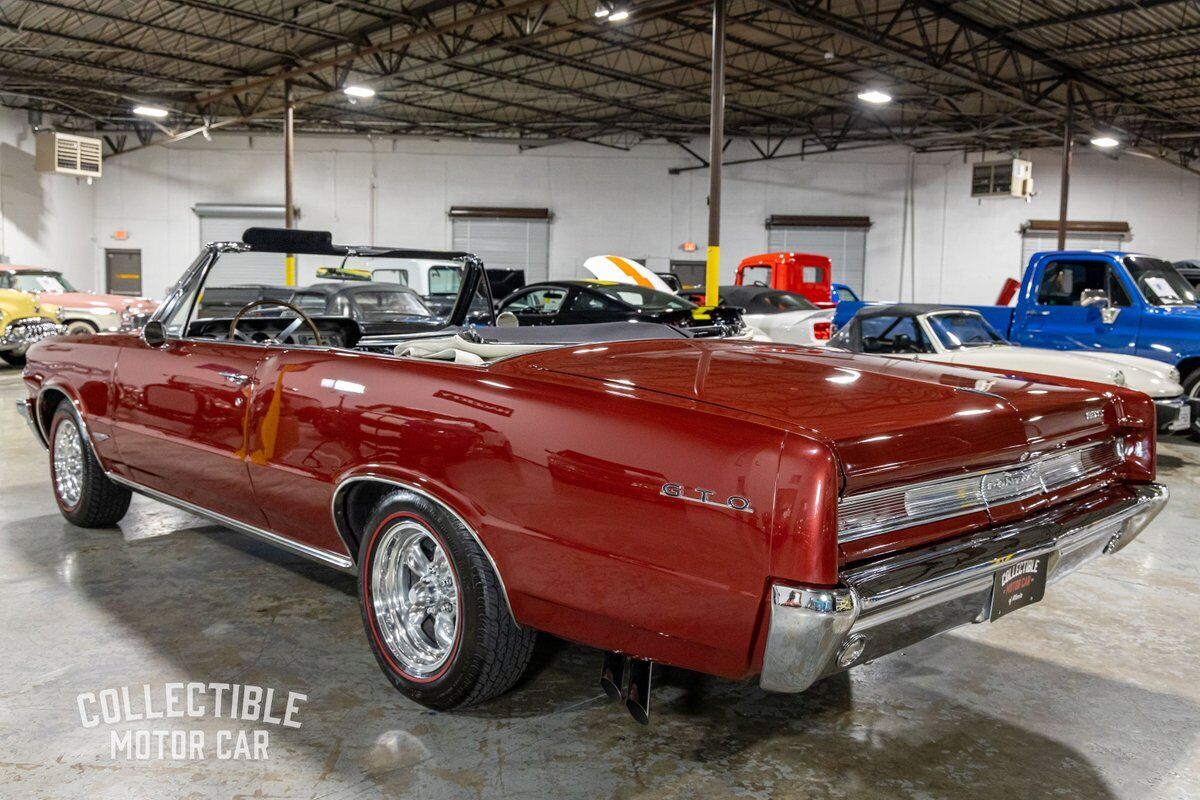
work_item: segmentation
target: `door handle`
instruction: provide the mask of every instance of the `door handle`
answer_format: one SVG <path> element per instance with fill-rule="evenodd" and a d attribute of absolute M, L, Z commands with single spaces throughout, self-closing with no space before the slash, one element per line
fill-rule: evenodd
<path fill-rule="evenodd" d="M 1050 316 L 1051 312 L 1047 310 L 1026 310 L 1026 317 L 1044 316 Z"/>
<path fill-rule="evenodd" d="M 250 376 L 245 374 L 234 371 L 223 371 L 218 373 L 222 377 L 228 382 L 237 385 L 243 385 L 250 380 Z"/>

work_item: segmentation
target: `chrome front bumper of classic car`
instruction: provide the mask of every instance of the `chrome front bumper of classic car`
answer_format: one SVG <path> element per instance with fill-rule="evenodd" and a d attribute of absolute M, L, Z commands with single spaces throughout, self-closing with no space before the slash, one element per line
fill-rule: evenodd
<path fill-rule="evenodd" d="M 44 318 L 28 318 L 18 320 L 10 324 L 0 335 L 0 350 L 13 350 L 22 352 L 34 343 L 50 336 L 62 334 L 65 328 L 52 320 Z"/>
<path fill-rule="evenodd" d="M 38 442 L 42 445 L 44 449 L 48 447 L 46 440 L 40 428 L 37 423 L 33 409 L 34 401 L 30 398 L 23 398 L 16 401 L 16 406 L 18 414 L 24 419 L 34 434 Z"/>
<path fill-rule="evenodd" d="M 1184 395 L 1171 398 L 1156 398 L 1154 402 L 1156 410 L 1156 425 L 1159 430 L 1174 431 L 1187 430 L 1195 420 L 1193 416 L 1196 410 L 1194 402 L 1190 402 Z"/>
<path fill-rule="evenodd" d="M 840 576 L 840 585 L 832 589 L 811 589 L 775 584 L 771 587 L 770 620 L 760 680 L 763 689 L 780 692 L 802 692 L 818 679 L 894 651 L 963 624 L 990 619 L 995 574 L 1009 566 L 1048 554 L 1047 578 L 1051 584 L 1101 555 L 1118 551 L 1139 534 L 1161 510 L 1169 496 L 1166 486 L 1151 484 L 1118 490 L 1122 495 L 1114 500 L 1109 490 L 1022 521 L 846 568 Z"/>

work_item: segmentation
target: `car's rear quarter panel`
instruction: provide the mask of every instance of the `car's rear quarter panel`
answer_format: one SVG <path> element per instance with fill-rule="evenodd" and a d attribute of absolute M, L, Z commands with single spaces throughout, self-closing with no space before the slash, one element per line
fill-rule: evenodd
<path fill-rule="evenodd" d="M 789 507 L 780 525 L 800 525 L 830 514 L 833 504 L 813 498 L 808 456 L 836 494 L 836 470 L 826 450 L 789 449 L 787 479 L 777 486 L 784 435 L 779 430 L 735 415 L 710 413 L 688 401 L 569 377 L 348 354 L 294 351 L 264 364 L 254 394 L 248 453 L 253 484 L 273 529 L 323 547 L 338 547 L 326 528 L 333 485 L 350 475 L 372 473 L 421 487 L 456 511 L 477 531 L 501 571 L 517 621 L 571 639 L 736 678 L 747 673 L 775 544 L 792 575 L 820 561 L 826 578 L 836 569 L 834 547 L 825 546 L 821 557 L 787 549 L 788 529 L 773 528 L 777 489 Z M 662 496 L 664 483 L 711 490 L 715 501 L 737 494 L 752 501 L 751 513 Z"/>

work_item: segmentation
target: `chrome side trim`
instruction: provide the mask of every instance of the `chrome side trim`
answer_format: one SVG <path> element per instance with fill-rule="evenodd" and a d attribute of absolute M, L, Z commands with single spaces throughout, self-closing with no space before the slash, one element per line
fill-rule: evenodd
<path fill-rule="evenodd" d="M 410 491 L 427 499 L 445 510 L 469 533 L 484 554 L 497 578 L 503 599 L 511 617 L 516 622 L 503 576 L 489 550 L 473 527 L 468 524 L 465 519 L 444 501 L 418 486 L 374 473 L 359 473 L 342 479 L 336 485 L 331 501 L 331 511 L 336 529 L 351 556 L 356 562 L 356 551 L 352 546 L 345 527 L 345 516 L 341 501 L 343 491 L 353 483 L 367 481 L 392 485 Z"/>
<path fill-rule="evenodd" d="M 286 538 L 280 535 L 245 523 L 145 486 L 113 473 L 107 473 L 109 479 L 147 497 L 251 536 L 316 561 L 351 573 L 355 572 L 353 562 L 347 557 Z"/>

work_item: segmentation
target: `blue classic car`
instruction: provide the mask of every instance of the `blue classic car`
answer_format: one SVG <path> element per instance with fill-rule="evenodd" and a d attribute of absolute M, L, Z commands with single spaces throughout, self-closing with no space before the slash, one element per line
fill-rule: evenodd
<path fill-rule="evenodd" d="M 1029 261 L 1014 307 L 992 306 L 966 306 L 979 311 L 1009 341 L 1026 346 L 1062 350 L 1082 350 L 1140 356 L 1172 364 L 1178 371 L 1190 406 L 1194 432 L 1200 433 L 1200 308 L 1197 304 L 1198 291 L 1169 261 L 1143 254 L 1108 251 L 1052 251 L 1035 253 Z M 840 302 L 835 325 L 844 326 L 865 303 Z"/>

